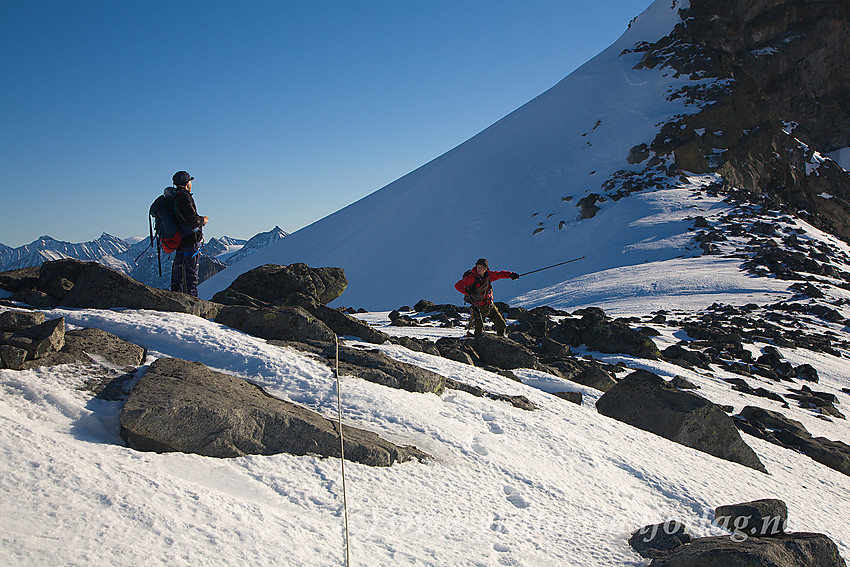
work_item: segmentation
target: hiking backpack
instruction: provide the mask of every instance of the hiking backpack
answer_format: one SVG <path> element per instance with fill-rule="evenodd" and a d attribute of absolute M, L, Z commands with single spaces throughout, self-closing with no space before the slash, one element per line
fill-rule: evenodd
<path fill-rule="evenodd" d="M 177 218 L 173 206 L 173 200 L 162 194 L 154 200 L 149 210 L 150 246 L 155 245 L 157 249 L 159 272 L 160 277 L 162 276 L 161 261 L 161 251 L 168 253 L 176 251 L 181 242 L 181 235 Z"/>
<path fill-rule="evenodd" d="M 151 242 L 154 243 L 154 237 L 163 250 L 167 253 L 173 252 L 179 247 L 181 240 L 181 236 L 177 219 L 173 207 L 173 201 L 163 194 L 158 197 L 152 204 L 149 211 L 149 226 L 151 223 L 150 219 L 153 219 L 153 223 L 150 227 L 151 233 Z"/>

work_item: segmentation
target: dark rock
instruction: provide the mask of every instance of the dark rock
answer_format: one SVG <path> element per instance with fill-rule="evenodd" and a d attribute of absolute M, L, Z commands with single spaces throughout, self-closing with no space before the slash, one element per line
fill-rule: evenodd
<path fill-rule="evenodd" d="M 237 277 L 224 292 L 235 292 L 270 304 L 285 305 L 302 305 L 304 297 L 314 298 L 319 304 L 326 304 L 338 298 L 346 288 L 348 283 L 343 269 L 330 267 L 312 268 L 302 262 L 289 265 L 281 265 L 267 264 L 251 270 Z M 219 301 L 215 295 L 212 301 Z M 220 292 L 227 297 L 227 293 Z"/>
<path fill-rule="evenodd" d="M 0 288 L 13 293 L 22 291 L 35 289 L 38 285 L 39 274 L 40 270 L 40 266 L 34 266 L 25 268 L 2 272 L 0 272 Z"/>
<path fill-rule="evenodd" d="M 137 450 L 162 452 L 175 451 L 223 458 L 257 454 L 268 455 L 280 453 L 299 455 L 314 454 L 325 457 L 340 457 L 340 444 L 335 423 L 307 409 L 273 397 L 257 386 L 231 376 L 216 372 L 199 363 L 173 359 L 160 359 L 153 363 L 130 394 L 121 413 L 122 435 L 129 445 Z M 428 456 L 413 447 L 399 447 L 382 439 L 373 433 L 344 425 L 345 459 L 373 466 L 386 466 L 414 458 L 423 459 Z"/>
<path fill-rule="evenodd" d="M 25 327 L 38 325 L 45 322 L 45 314 L 37 311 L 8 310 L 0 312 L 0 332 L 13 332 Z"/>
<path fill-rule="evenodd" d="M 649 148 L 647 144 L 641 144 L 631 148 L 628 154 L 627 159 L 628 163 L 632 164 L 636 164 L 642 162 L 648 158 L 650 154 Z"/>
<path fill-rule="evenodd" d="M 753 537 L 770 537 L 779 535 L 784 533 L 787 525 L 788 513 L 787 506 L 782 500 L 774 499 L 764 499 L 738 504 L 721 506 L 715 509 L 714 523 L 727 530 Z"/>
<path fill-rule="evenodd" d="M 751 406 L 747 406 L 740 412 L 739 419 L 744 421 L 751 429 L 752 434 L 774 443 L 796 450 L 808 456 L 819 463 L 850 476 L 850 446 L 842 442 L 820 437 L 813 437 L 801 423 L 790 419 L 777 412 Z"/>
<path fill-rule="evenodd" d="M 656 558 L 665 556 L 675 549 L 684 544 L 690 543 L 692 538 L 688 533 L 685 525 L 676 521 L 669 521 L 659 524 L 646 526 L 632 533 L 628 543 L 638 554 L 645 558 Z"/>
<path fill-rule="evenodd" d="M 23 365 L 27 355 L 27 351 L 21 348 L 5 344 L 0 344 L 0 361 L 2 364 L 0 367 L 15 370 L 19 370 L 23 369 Z"/>
<path fill-rule="evenodd" d="M 806 363 L 795 368 L 794 371 L 796 377 L 801 380 L 804 380 L 816 383 L 819 381 L 819 375 L 817 370 L 811 365 Z"/>
<path fill-rule="evenodd" d="M 675 376 L 670 380 L 670 384 L 675 387 L 682 390 L 688 390 L 699 389 L 700 387 L 694 384 L 688 380 L 683 377 L 679 376 Z"/>
<path fill-rule="evenodd" d="M 116 336 L 103 330 L 92 328 L 86 328 L 66 332 L 64 336 L 64 345 L 59 351 L 53 352 L 42 358 L 35 360 L 28 360 L 22 365 L 22 369 L 29 369 L 42 366 L 54 366 L 60 364 L 71 364 L 76 363 L 102 365 L 111 372 L 100 372 L 101 375 L 125 374 L 139 366 L 143 361 L 146 353 L 145 349 L 137 345 L 124 341 Z M 89 386 L 88 390 L 100 393 Z"/>
<path fill-rule="evenodd" d="M 335 309 L 322 305 L 317 305 L 311 312 L 314 316 L 320 320 L 339 336 L 353 336 L 374 344 L 382 344 L 390 339 L 389 335 L 371 327 L 366 323 L 352 316 Z"/>
<path fill-rule="evenodd" d="M 595 193 L 591 193 L 577 202 L 576 207 L 580 207 L 579 219 L 582 220 L 594 217 L 601 208 L 595 204 L 606 200 L 600 195 Z"/>
<path fill-rule="evenodd" d="M 72 282 L 74 286 L 60 300 L 60 305 L 67 307 L 106 309 L 121 307 L 132 309 L 144 309 L 188 313 L 207 318 L 214 318 L 221 306 L 186 294 L 156 289 L 141 283 L 123 274 L 96 262 L 83 262 L 71 259 L 44 262 L 40 268 L 39 290 L 64 289 L 66 284 L 56 282 Z"/>
<path fill-rule="evenodd" d="M 507 338 L 487 333 L 483 333 L 475 337 L 472 343 L 474 349 L 483 363 L 503 369 L 529 368 L 536 369 L 540 367 L 540 363 L 538 359 L 531 351 L 519 344 Z"/>
<path fill-rule="evenodd" d="M 65 327 L 64 318 L 58 318 L 36 325 L 20 328 L 3 341 L 6 344 L 25 350 L 27 354 L 27 360 L 33 360 L 42 358 L 59 351 L 65 345 Z"/>
<path fill-rule="evenodd" d="M 599 413 L 717 457 L 741 464 L 762 472 L 766 470 L 756 454 L 741 438 L 731 418 L 713 403 L 691 392 L 682 391 L 668 384 L 660 377 L 645 370 L 638 370 L 620 381 L 597 401 L 596 406 Z"/>
<path fill-rule="evenodd" d="M 604 353 L 618 353 L 629 354 L 641 358 L 659 359 L 661 355 L 655 343 L 648 337 L 624 324 L 614 321 L 598 321 L 596 314 L 587 314 L 582 317 L 581 340 L 589 349 Z"/>
<path fill-rule="evenodd" d="M 680 345 L 672 345 L 661 352 L 664 358 L 680 366 L 689 367 L 696 366 L 705 369 L 710 370 L 711 358 L 701 352 L 691 350 L 687 349 Z"/>
<path fill-rule="evenodd" d="M 553 392 L 553 395 L 578 405 L 581 405 L 583 397 L 581 392 L 567 391 L 562 391 L 558 392 Z"/>
<path fill-rule="evenodd" d="M 806 533 L 785 534 L 774 538 L 748 538 L 742 541 L 734 537 L 720 536 L 693 539 L 690 543 L 673 549 L 670 553 L 651 562 L 649 567 L 837 567 L 846 567 L 835 544 L 827 535 Z"/>
<path fill-rule="evenodd" d="M 308 342 L 311 341 L 334 342 L 334 334 L 328 326 L 300 307 L 276 307 L 256 308 L 244 306 L 227 306 L 222 308 L 216 317 L 215 322 L 231 327 L 261 338 L 268 339 Z"/>
<path fill-rule="evenodd" d="M 509 395 L 490 392 L 482 388 L 464 383 L 450 378 L 446 378 L 446 387 L 450 389 L 466 392 L 477 397 L 483 397 L 508 403 L 520 409 L 531 411 L 538 409 L 536 405 L 524 396 L 518 395 Z"/>
<path fill-rule="evenodd" d="M 398 344 L 413 351 L 420 352 L 437 356 L 441 356 L 440 351 L 434 343 L 426 339 L 421 339 L 410 337 L 399 336 L 397 337 L 390 337 L 389 340 L 395 344 Z"/>
<path fill-rule="evenodd" d="M 39 290 L 21 290 L 9 297 L 9 300 L 24 304 L 32 307 L 36 309 L 50 309 L 58 307 L 61 302 L 59 300 Z"/>
<path fill-rule="evenodd" d="M 608 372 L 598 364 L 592 362 L 590 363 L 585 363 L 586 365 L 579 373 L 569 378 L 572 381 L 595 389 L 603 392 L 607 392 L 616 385 L 616 382 L 609 372 Z"/>
<path fill-rule="evenodd" d="M 430 308 L 434 307 L 436 303 L 426 300 L 422 299 L 417 302 L 414 306 L 414 310 L 421 313 L 424 312 L 428 312 Z"/>
<path fill-rule="evenodd" d="M 342 346 L 339 349 L 340 373 L 353 375 L 368 381 L 413 392 L 441 394 L 445 387 L 445 378 L 440 375 L 420 367 L 395 360 L 377 350 L 364 350 Z M 333 353 L 329 350 L 324 354 L 328 359 L 333 359 Z"/>

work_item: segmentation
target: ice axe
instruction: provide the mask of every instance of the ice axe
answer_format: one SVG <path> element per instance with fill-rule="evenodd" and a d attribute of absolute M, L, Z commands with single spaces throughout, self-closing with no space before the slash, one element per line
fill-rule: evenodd
<path fill-rule="evenodd" d="M 545 270 L 566 264 L 587 258 L 583 256 L 581 257 L 562 262 L 556 264 L 541 268 L 530 271 L 525 273 L 519 274 L 520 277 L 524 276 Z"/>

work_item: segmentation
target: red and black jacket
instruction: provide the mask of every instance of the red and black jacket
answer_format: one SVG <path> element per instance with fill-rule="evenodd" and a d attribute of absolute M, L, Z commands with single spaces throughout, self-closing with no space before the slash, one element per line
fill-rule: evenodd
<path fill-rule="evenodd" d="M 511 278 L 512 271 L 492 271 L 486 270 L 483 275 L 479 275 L 474 267 L 473 269 L 465 273 L 463 278 L 455 284 L 455 288 L 461 293 L 469 296 L 475 305 L 488 305 L 493 303 L 493 296 L 491 282 L 502 279 Z"/>

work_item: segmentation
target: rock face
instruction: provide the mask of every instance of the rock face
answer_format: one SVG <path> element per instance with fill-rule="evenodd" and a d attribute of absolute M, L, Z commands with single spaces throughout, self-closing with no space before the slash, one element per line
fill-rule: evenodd
<path fill-rule="evenodd" d="M 335 423 L 300 406 L 272 397 L 259 387 L 239 379 L 213 371 L 199 363 L 173 359 L 158 359 L 149 369 L 132 391 L 121 414 L 122 435 L 130 446 L 139 450 L 160 452 L 177 451 L 224 458 L 256 454 L 268 455 L 285 452 L 296 455 L 340 456 L 340 445 Z M 343 425 L 347 460 L 375 466 L 386 466 L 414 458 L 423 459 L 428 456 L 413 447 L 399 447 L 382 439 L 373 433 Z"/>
<path fill-rule="evenodd" d="M 698 103 L 702 111 L 666 124 L 649 148 L 659 162 L 673 155 L 677 168 L 697 173 L 716 172 L 722 176 L 724 189 L 749 201 L 768 203 L 792 213 L 806 211 L 815 225 L 850 239 L 850 179 L 840 166 L 819 154 L 850 146 L 850 83 L 847 60 L 850 55 L 850 5 L 840 1 L 814 2 L 802 0 L 693 0 L 681 14 L 683 22 L 667 37 L 654 44 L 638 46 L 637 50 L 646 52 L 640 67 L 668 66 L 691 77 L 723 79 L 708 88 L 687 87 L 672 95 Z"/>
<path fill-rule="evenodd" d="M 739 463 L 762 472 L 767 472 L 757 455 L 741 438 L 732 420 L 715 404 L 691 392 L 682 391 L 666 383 L 661 377 L 644 370 L 638 370 L 620 381 L 597 401 L 596 406 L 599 413 L 658 435 L 665 438 L 723 459 Z"/>
<path fill-rule="evenodd" d="M 287 305 L 300 305 L 308 298 L 322 304 L 329 303 L 340 296 L 347 286 L 347 280 L 343 269 L 330 267 L 312 268 L 302 263 L 287 265 L 264 265 L 249 271 L 237 277 L 226 290 L 221 291 L 213 297 L 213 301 L 228 304 L 240 301 L 236 298 L 247 296 L 268 304 Z"/>

